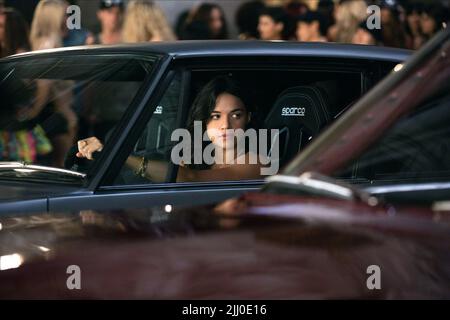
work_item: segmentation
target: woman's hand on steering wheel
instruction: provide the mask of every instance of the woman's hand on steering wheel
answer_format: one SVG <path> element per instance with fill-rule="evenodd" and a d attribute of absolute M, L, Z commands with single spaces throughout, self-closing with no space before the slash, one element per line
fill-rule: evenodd
<path fill-rule="evenodd" d="M 92 156 L 94 152 L 101 152 L 103 149 L 103 145 L 100 140 L 95 137 L 89 137 L 91 138 L 84 139 L 77 142 L 78 150 L 76 157 L 81 158 L 85 158 L 89 160 L 94 160 Z"/>

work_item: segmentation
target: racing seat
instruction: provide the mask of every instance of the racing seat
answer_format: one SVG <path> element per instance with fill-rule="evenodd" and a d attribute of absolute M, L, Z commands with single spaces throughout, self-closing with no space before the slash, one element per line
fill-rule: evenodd
<path fill-rule="evenodd" d="M 288 88 L 280 94 L 266 118 L 264 127 L 267 129 L 279 129 L 277 137 L 271 137 L 269 155 L 272 156 L 273 144 L 278 138 L 279 144 L 279 155 L 280 167 L 284 166 L 291 159 L 301 150 L 305 147 L 310 140 L 317 135 L 330 120 L 331 116 L 329 112 L 329 100 L 328 95 L 323 87 L 311 86 L 299 86 Z"/>

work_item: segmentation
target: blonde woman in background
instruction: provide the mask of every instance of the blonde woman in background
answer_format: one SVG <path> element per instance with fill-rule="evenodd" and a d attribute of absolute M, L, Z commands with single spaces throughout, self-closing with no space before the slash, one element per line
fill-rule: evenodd
<path fill-rule="evenodd" d="M 30 39 L 32 50 L 38 50 L 56 48 L 62 46 L 63 38 L 67 31 L 65 23 L 66 23 L 66 10 L 68 3 L 63 0 L 41 0 L 37 6 L 34 15 L 31 28 Z"/>
<path fill-rule="evenodd" d="M 75 139 L 77 128 L 78 120 L 76 115 L 72 108 L 73 95 L 72 92 L 72 83 L 68 81 L 38 80 L 35 82 L 36 88 L 35 95 L 33 103 L 31 107 L 27 108 L 21 116 L 25 119 L 35 119 L 45 130 L 52 143 L 54 152 L 52 155 L 51 165 L 58 167 L 63 167 L 65 154 L 69 150 Z M 56 48 L 62 46 L 64 37 L 68 31 L 66 25 L 66 11 L 69 4 L 63 0 L 41 0 L 37 6 L 34 15 L 30 35 L 30 41 L 32 50 L 39 50 Z"/>
<path fill-rule="evenodd" d="M 170 41 L 177 40 L 172 30 L 162 9 L 152 1 L 146 0 L 131 0 L 127 7 L 125 16 L 123 32 L 123 41 L 127 43 L 131 43 L 155 41 Z"/>
<path fill-rule="evenodd" d="M 336 42 L 347 43 L 351 43 L 354 36 L 358 29 L 361 22 L 367 18 L 367 6 L 364 0 L 348 0 L 342 1 L 335 8 L 335 17 L 336 23 L 328 29 L 328 37 L 330 41 Z"/>

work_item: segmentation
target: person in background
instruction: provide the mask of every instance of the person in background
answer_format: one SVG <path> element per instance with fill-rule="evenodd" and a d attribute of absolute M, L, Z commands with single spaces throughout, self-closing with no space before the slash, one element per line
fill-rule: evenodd
<path fill-rule="evenodd" d="M 89 31 L 83 28 L 77 29 L 78 28 L 73 29 L 69 29 L 68 27 L 63 28 L 63 33 L 62 46 L 65 47 L 80 46 L 86 44 L 92 44 L 93 38 L 93 34 Z M 71 5 L 77 5 L 77 0 L 66 0 L 66 18 L 70 17 L 74 13 L 67 12 L 68 6 Z"/>
<path fill-rule="evenodd" d="M 75 139 L 78 123 L 78 119 L 72 107 L 73 97 L 72 91 L 70 90 L 71 84 L 65 81 L 54 81 L 40 80 L 35 83 L 36 87 L 34 103 L 20 116 L 24 119 L 36 119 L 42 126 L 53 145 L 52 165 L 58 167 L 63 167 L 65 154 L 71 147 Z M 68 4 L 65 0 L 41 0 L 36 9 L 32 23 L 30 35 L 31 48 L 34 50 L 51 49 L 63 46 L 63 39 L 67 30 L 66 21 L 66 11 Z"/>
<path fill-rule="evenodd" d="M 22 79 L 13 70 L 5 78 L 3 82 L 0 86 L 0 95 L 1 99 L 0 110 L 0 161 L 18 161 L 33 164 L 40 162 L 44 158 L 52 151 L 52 146 L 41 126 L 35 123 L 34 119 L 24 120 L 20 115 L 22 110 L 28 107 L 34 98 L 33 91 L 26 80 Z"/>
<path fill-rule="evenodd" d="M 414 50 L 419 49 L 424 43 L 424 38 L 421 31 L 420 24 L 421 14 L 422 10 L 422 6 L 418 4 L 413 4 L 405 6 L 406 12 L 405 30 L 407 38 L 405 39 L 407 40 L 406 47 Z"/>
<path fill-rule="evenodd" d="M 100 33 L 95 35 L 92 39 L 87 39 L 87 44 L 116 44 L 122 42 L 122 30 L 124 11 L 124 0 L 101 0 L 99 9 L 97 12 L 97 17 L 101 25 L 101 29 Z"/>
<path fill-rule="evenodd" d="M 30 50 L 29 37 L 29 27 L 27 23 L 23 17 L 19 12 L 12 8 L 3 8 L 0 14 L 0 57 L 4 57 L 20 53 L 26 52 Z"/>
<path fill-rule="evenodd" d="M 23 161 L 27 163 L 36 163 L 40 157 L 46 156 L 52 151 L 52 147 L 42 127 L 34 123 L 33 119 L 26 121 L 22 118 L 22 114 L 29 104 L 33 97 L 32 92 L 27 85 L 22 79 L 16 78 L 14 74 L 10 73 L 8 77 L 8 81 L 0 86 L 0 96 L 3 98 L 0 106 L 0 161 Z M 29 37 L 29 28 L 28 24 L 20 12 L 12 8 L 7 8 L 1 7 L 0 12 L 0 57 L 2 57 L 25 52 L 30 50 Z"/>
<path fill-rule="evenodd" d="M 183 40 L 224 40 L 229 38 L 228 31 L 228 27 L 223 10 L 218 4 L 204 3 L 191 11 L 187 19 L 182 37 Z"/>
<path fill-rule="evenodd" d="M 442 7 L 436 4 L 425 6 L 422 12 L 420 19 L 420 24 L 422 33 L 424 37 L 425 42 L 432 38 L 442 27 L 444 20 L 442 15 L 443 11 Z"/>
<path fill-rule="evenodd" d="M 326 35 L 327 35 L 328 30 L 335 22 L 333 12 L 334 12 L 335 4 L 333 0 L 320 0 L 317 8 L 317 12 L 322 16 L 321 30 L 321 34 Z"/>
<path fill-rule="evenodd" d="M 289 21 L 286 13 L 282 7 L 267 7 L 260 13 L 258 27 L 259 35 L 261 40 L 289 40 L 290 36 L 289 31 Z"/>
<path fill-rule="evenodd" d="M 1 55 L 0 57 L 3 57 L 2 52 L 2 48 L 1 46 L 2 44 L 5 40 L 5 23 L 6 17 L 4 14 L 4 9 L 5 9 L 4 5 L 3 0 L 0 0 L 0 55 Z"/>
<path fill-rule="evenodd" d="M 238 8 L 236 13 L 235 20 L 239 30 L 239 40 L 247 40 L 258 39 L 259 36 L 258 29 L 259 16 L 261 12 L 265 7 L 264 3 L 259 0 L 256 0 L 244 3 Z"/>
<path fill-rule="evenodd" d="M 382 33 L 380 29 L 369 29 L 367 26 L 366 22 L 361 22 L 359 26 L 353 37 L 352 42 L 353 44 L 368 45 L 376 45 L 380 46 L 384 44 L 382 42 L 383 38 Z"/>
<path fill-rule="evenodd" d="M 383 1 L 381 4 L 381 22 L 383 39 L 382 41 L 384 46 L 402 48 L 406 48 L 406 32 L 404 26 L 401 22 L 399 17 L 400 13 L 399 9 L 394 5 L 392 5 L 388 2 Z"/>
<path fill-rule="evenodd" d="M 185 30 L 186 22 L 190 14 L 190 10 L 188 9 L 184 10 L 178 15 L 178 16 L 175 23 L 175 32 L 178 39 L 183 39 L 184 34 Z"/>
<path fill-rule="evenodd" d="M 298 16 L 306 14 L 307 12 L 311 10 L 307 4 L 303 2 L 299 2 L 299 0 L 293 0 L 285 5 L 284 9 L 288 17 L 292 19 L 292 21 L 296 21 L 296 20 Z"/>
<path fill-rule="evenodd" d="M 351 43 L 354 36 L 359 27 L 359 24 L 366 19 L 367 15 L 367 5 L 365 1 L 361 0 L 341 0 L 335 8 L 334 14 L 336 23 L 329 28 L 327 36 L 328 40 L 334 42 L 347 43 Z"/>
<path fill-rule="evenodd" d="M 298 17 L 297 24 L 297 28 L 296 32 L 297 40 L 301 41 L 312 42 L 326 42 L 327 40 L 321 32 L 322 16 L 318 12 L 312 11 L 308 11 L 307 13 Z"/>
<path fill-rule="evenodd" d="M 122 35 L 122 38 L 125 43 L 134 43 L 156 41 L 173 41 L 177 39 L 170 26 L 164 13 L 160 7 L 152 1 L 146 0 L 130 0 L 126 10 Z"/>

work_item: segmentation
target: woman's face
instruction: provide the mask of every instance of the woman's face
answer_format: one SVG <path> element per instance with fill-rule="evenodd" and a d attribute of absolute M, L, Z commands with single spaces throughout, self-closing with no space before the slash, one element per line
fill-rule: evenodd
<path fill-rule="evenodd" d="M 387 24 L 391 23 L 393 19 L 392 18 L 392 12 L 387 8 L 382 8 L 381 11 L 381 23 L 383 24 Z"/>
<path fill-rule="evenodd" d="M 411 30 L 416 31 L 419 29 L 420 25 L 420 16 L 415 10 L 408 15 L 407 16 L 407 21 L 409 26 Z"/>
<path fill-rule="evenodd" d="M 223 19 L 221 11 L 217 8 L 213 8 L 211 12 L 209 24 L 210 29 L 214 36 L 215 36 L 219 35 L 222 30 L 223 26 Z"/>
<path fill-rule="evenodd" d="M 433 17 L 432 17 L 425 13 L 424 12 L 421 16 L 421 20 L 420 20 L 422 32 L 427 35 L 431 35 L 435 32 L 436 26 L 436 22 Z"/>
<path fill-rule="evenodd" d="M 283 27 L 283 23 L 276 23 L 271 17 L 266 15 L 262 15 L 259 19 L 258 29 L 260 36 L 261 40 L 279 40 L 282 38 L 281 35 Z"/>
<path fill-rule="evenodd" d="M 111 31 L 115 31 L 120 29 L 122 23 L 123 17 L 123 11 L 120 7 L 116 6 L 112 6 L 114 7 L 103 9 L 99 11 L 98 10 L 97 16 L 101 23 L 103 31 L 104 30 Z"/>
<path fill-rule="evenodd" d="M 235 135 L 226 131 L 231 129 L 234 130 L 240 129 L 245 130 L 249 120 L 249 115 L 241 99 L 229 93 L 221 93 L 216 100 L 216 105 L 210 116 L 210 117 L 207 123 L 207 133 L 210 140 L 216 145 L 222 148 L 227 148 L 227 145 L 231 146 Z"/>
<path fill-rule="evenodd" d="M 353 37 L 352 42 L 354 44 L 370 45 L 374 45 L 376 44 L 375 40 L 371 34 L 365 30 L 360 28 L 359 28 Z"/>

